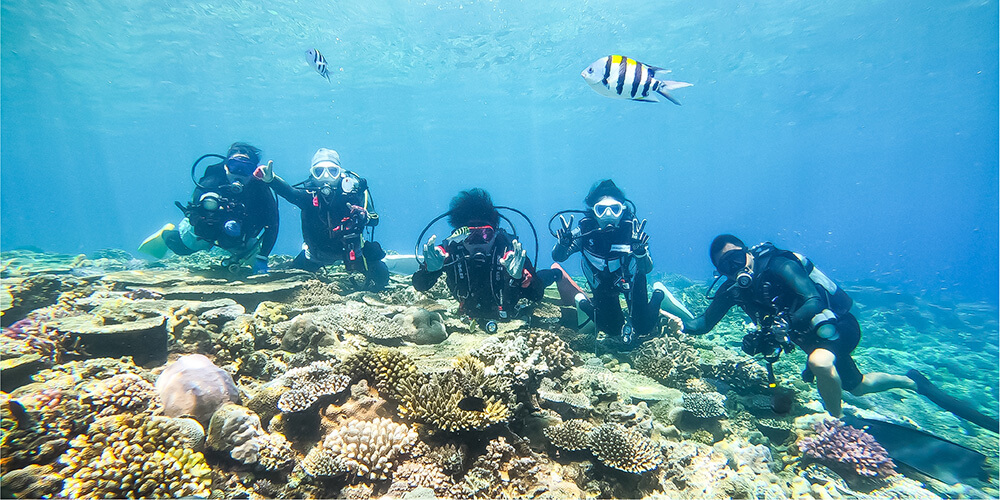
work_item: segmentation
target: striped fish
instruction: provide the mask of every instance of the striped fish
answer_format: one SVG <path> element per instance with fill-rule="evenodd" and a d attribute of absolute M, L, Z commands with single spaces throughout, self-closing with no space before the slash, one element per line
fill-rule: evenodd
<path fill-rule="evenodd" d="M 327 63 L 323 55 L 316 48 L 310 48 L 306 53 L 307 62 L 323 77 L 330 81 L 329 71 L 328 73 Z"/>
<path fill-rule="evenodd" d="M 667 80 L 657 80 L 655 76 L 657 72 L 667 73 L 663 68 L 654 67 L 620 55 L 611 55 L 597 60 L 581 72 L 581 75 L 596 92 L 609 97 L 649 102 L 659 102 L 651 94 L 656 93 L 676 104 L 681 104 L 666 92 L 669 90 L 691 86 L 691 83 Z"/>

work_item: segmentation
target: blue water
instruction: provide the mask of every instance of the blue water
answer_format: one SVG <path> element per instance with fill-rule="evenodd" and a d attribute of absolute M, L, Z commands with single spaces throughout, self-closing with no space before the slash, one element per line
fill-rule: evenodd
<path fill-rule="evenodd" d="M 376 234 L 386 247 L 408 254 L 424 222 L 441 212 L 458 189 L 481 185 L 498 201 L 525 210 L 542 233 L 541 265 L 550 263 L 545 222 L 559 208 L 580 208 L 589 185 L 603 177 L 614 177 L 646 217 L 656 270 L 709 278 L 708 243 L 719 232 L 734 232 L 749 242 L 768 240 L 806 254 L 838 281 L 870 279 L 918 292 L 998 302 L 998 7 L 996 1 L 744 2 L 505 1 L 375 2 L 360 0 L 328 2 L 272 1 L 262 8 L 254 2 L 2 0 L 0 16 L 0 174 L 0 247 L 31 245 L 58 252 L 88 252 L 111 246 L 133 250 L 146 235 L 182 215 L 172 203 L 190 196 L 189 164 L 204 152 L 222 153 L 235 140 L 261 147 L 280 175 L 295 181 L 305 178 L 312 153 L 321 146 L 339 150 L 345 166 L 368 178 L 383 221 Z M 578 73 L 592 62 L 613 52 L 674 71 L 669 77 L 695 84 L 673 93 L 683 106 L 611 100 L 590 90 Z M 297 211 L 284 203 L 277 253 L 296 253 L 301 242 Z M 306 64 L 304 52 L 315 46 L 330 61 L 332 85 Z"/>

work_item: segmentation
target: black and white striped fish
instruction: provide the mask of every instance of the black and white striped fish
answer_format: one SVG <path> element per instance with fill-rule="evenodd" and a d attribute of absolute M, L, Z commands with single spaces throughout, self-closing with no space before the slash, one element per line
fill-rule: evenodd
<path fill-rule="evenodd" d="M 657 72 L 669 72 L 662 68 L 654 67 L 620 55 L 611 55 L 597 60 L 584 70 L 581 75 L 596 92 L 609 97 L 649 102 L 659 102 L 651 94 L 657 93 L 674 103 L 680 105 L 667 91 L 693 85 L 685 82 L 666 80 L 659 80 L 655 78 Z"/>
<path fill-rule="evenodd" d="M 316 48 L 310 48 L 306 53 L 307 61 L 318 73 L 329 81 L 330 79 L 326 61 L 323 55 Z"/>

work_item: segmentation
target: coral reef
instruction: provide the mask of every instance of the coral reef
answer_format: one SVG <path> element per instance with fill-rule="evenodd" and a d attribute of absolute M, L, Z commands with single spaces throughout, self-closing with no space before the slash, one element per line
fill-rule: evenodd
<path fill-rule="evenodd" d="M 708 419 L 722 417 L 726 416 L 725 405 L 726 397 L 719 393 L 715 392 L 701 392 L 699 393 L 685 393 L 683 396 L 683 408 L 689 413 L 698 418 Z"/>
<path fill-rule="evenodd" d="M 495 375 L 487 376 L 482 362 L 470 357 L 456 359 L 454 370 L 428 375 L 416 375 L 403 380 L 399 387 L 401 403 L 398 410 L 401 415 L 433 426 L 444 431 L 475 430 L 485 429 L 491 425 L 507 421 L 511 415 L 509 404 L 504 396 L 510 397 L 505 391 L 505 378 Z"/>
<path fill-rule="evenodd" d="M 98 417 L 102 417 L 122 413 L 138 413 L 151 411 L 159 404 L 157 394 L 153 385 L 138 375 L 129 373 L 114 376 L 99 383 L 82 396 L 82 402 Z"/>
<path fill-rule="evenodd" d="M 315 362 L 305 367 L 298 368 L 288 371 L 283 378 L 285 383 L 290 389 L 282 394 L 277 402 L 277 407 L 284 413 L 303 411 L 309 408 L 318 400 L 324 396 L 340 393 L 348 387 L 351 377 L 336 372 L 336 366 L 331 362 Z"/>
<path fill-rule="evenodd" d="M 488 339 L 470 354 L 484 361 L 488 373 L 502 375 L 524 384 L 531 378 L 547 375 L 559 375 L 580 362 L 578 355 L 570 348 L 568 344 L 551 331 L 534 329 L 533 330 L 509 332 Z"/>
<path fill-rule="evenodd" d="M 193 415 L 202 425 L 207 426 L 215 410 L 227 402 L 240 403 L 241 399 L 237 388 L 232 378 L 228 373 L 217 367 L 205 356 L 198 354 L 192 354 L 180 358 L 165 369 L 156 380 L 155 386 L 163 405 L 163 413 L 168 416 Z"/>
<path fill-rule="evenodd" d="M 417 433 L 407 426 L 395 423 L 387 419 L 377 418 L 373 420 L 350 419 L 325 436 L 321 443 L 311 450 L 302 463 L 303 469 L 309 474 L 315 476 L 332 476 L 346 474 L 373 479 L 387 479 L 399 461 L 417 441 Z"/>
<path fill-rule="evenodd" d="M 873 437 L 862 430 L 849 426 L 838 420 L 827 420 L 815 424 L 814 429 L 817 435 L 801 439 L 798 443 L 798 448 L 807 456 L 821 461 L 832 467 L 855 472 L 858 476 L 883 478 L 895 474 L 895 465 L 889 457 L 885 449 L 875 441 Z"/>
<path fill-rule="evenodd" d="M 677 337 L 667 336 L 653 339 L 642 344 L 640 348 L 631 354 L 632 363 L 636 370 L 670 387 L 682 388 L 687 381 L 701 376 L 700 359 L 696 350 L 684 342 L 685 335 L 681 334 Z"/>
<path fill-rule="evenodd" d="M 399 397 L 398 388 L 403 381 L 408 379 L 418 373 L 416 365 L 411 359 L 397 350 L 388 348 L 365 348 L 354 353 L 347 357 L 340 366 L 339 371 L 350 376 L 354 380 L 366 379 L 385 397 Z"/>
<path fill-rule="evenodd" d="M 544 431 L 545 436 L 551 440 L 552 444 L 559 448 L 571 451 L 585 450 L 590 448 L 590 441 L 589 434 L 594 429 L 594 425 L 583 419 L 572 419 L 557 425 L 548 427 Z"/>
<path fill-rule="evenodd" d="M 211 479 L 211 472 L 200 453 L 178 446 L 177 425 L 166 419 L 144 416 L 120 415 L 102 418 L 91 425 L 89 433 L 76 438 L 70 443 L 71 447 L 61 459 L 65 466 L 60 473 L 66 477 L 61 494 L 71 498 L 96 498 L 209 496 Z"/>
<path fill-rule="evenodd" d="M 574 419 L 546 429 L 544 433 L 556 447 L 572 451 L 588 449 L 602 463 L 610 467 L 627 472 L 638 474 L 658 468 L 663 458 L 657 445 L 636 430 L 617 423 L 607 423 L 595 426 L 583 420 Z"/>

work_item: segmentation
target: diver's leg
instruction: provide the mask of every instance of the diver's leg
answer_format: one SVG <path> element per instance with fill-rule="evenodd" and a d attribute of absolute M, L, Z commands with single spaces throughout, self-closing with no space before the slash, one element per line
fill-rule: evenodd
<path fill-rule="evenodd" d="M 381 290 L 389 283 L 390 277 L 387 264 L 382 260 L 386 255 L 380 244 L 374 241 L 364 243 L 362 250 L 367 268 L 367 279 L 372 290 L 375 291 Z"/>
<path fill-rule="evenodd" d="M 839 418 L 841 414 L 842 399 L 842 389 L 841 380 L 835 365 L 835 355 L 826 349 L 818 348 L 809 354 L 807 365 L 816 378 L 817 388 L 826 409 L 831 416 Z"/>
<path fill-rule="evenodd" d="M 646 282 L 646 276 L 641 274 L 635 278 L 632 293 L 632 299 L 633 303 L 631 308 L 633 325 L 636 331 L 636 336 L 649 336 L 656 333 L 655 330 L 659 322 L 659 316 L 660 305 L 664 297 L 663 291 L 655 289 L 652 294 L 647 296 Z"/>
<path fill-rule="evenodd" d="M 910 378 L 906 376 L 896 375 L 880 372 L 871 372 L 864 375 L 861 383 L 849 392 L 857 396 L 874 393 L 896 388 L 917 391 L 917 384 Z"/>
<path fill-rule="evenodd" d="M 308 258 L 305 248 L 295 257 L 291 264 L 291 267 L 307 271 L 308 272 L 315 272 L 323 266 L 317 262 L 311 260 Z"/>
<path fill-rule="evenodd" d="M 540 283 L 543 289 L 562 278 L 563 271 L 559 269 L 542 269 L 540 270 L 536 270 L 536 278 Z"/>

